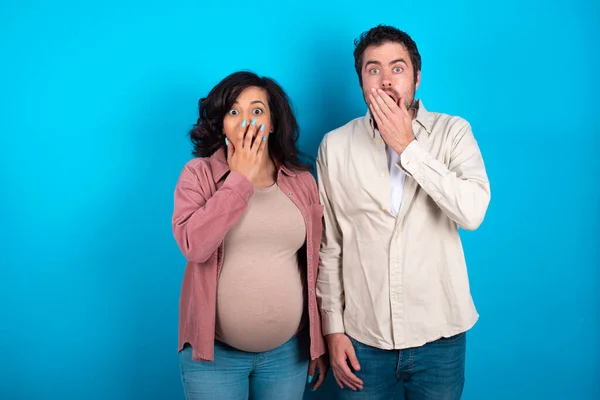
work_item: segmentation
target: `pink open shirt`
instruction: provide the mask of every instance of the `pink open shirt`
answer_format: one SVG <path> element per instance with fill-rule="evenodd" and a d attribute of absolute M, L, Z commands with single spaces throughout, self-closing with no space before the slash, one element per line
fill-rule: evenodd
<path fill-rule="evenodd" d="M 175 238 L 187 261 L 180 298 L 179 351 L 188 342 L 193 348 L 193 359 L 199 361 L 214 361 L 214 349 L 217 282 L 223 263 L 223 243 L 225 235 L 245 211 L 249 200 L 254 192 L 252 184 L 241 174 L 229 170 L 223 147 L 208 158 L 194 158 L 186 164 L 181 174 L 174 193 L 174 209 L 172 225 Z M 313 360 L 325 353 L 325 346 L 315 292 L 322 227 L 323 206 L 319 202 L 317 184 L 309 172 L 294 172 L 282 166 L 278 170 L 277 183 L 281 189 L 300 210 L 306 225 L 306 258 L 308 294 L 308 309 L 310 336 L 310 355 Z"/>

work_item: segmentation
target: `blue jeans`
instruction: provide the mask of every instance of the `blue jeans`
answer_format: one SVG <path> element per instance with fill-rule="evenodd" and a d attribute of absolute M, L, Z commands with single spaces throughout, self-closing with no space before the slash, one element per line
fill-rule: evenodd
<path fill-rule="evenodd" d="M 463 392 L 466 344 L 466 332 L 451 337 L 439 339 L 419 347 L 400 350 L 383 350 L 368 346 L 350 338 L 354 347 L 361 369 L 353 372 L 363 381 L 363 389 L 356 392 L 346 388 L 341 391 L 341 399 L 350 400 L 360 399 L 379 400 L 401 399 L 412 400 L 459 400 Z"/>
<path fill-rule="evenodd" d="M 196 361 L 192 359 L 192 347 L 186 346 L 180 353 L 180 362 L 181 374 L 186 400 L 225 399 L 229 400 L 264 399 L 302 400 L 307 382 L 309 355 L 309 335 L 303 333 L 294 337 L 282 345 L 272 350 L 259 353 L 253 353 L 241 351 L 219 342 L 215 342 L 215 356 L 213 362 Z"/>

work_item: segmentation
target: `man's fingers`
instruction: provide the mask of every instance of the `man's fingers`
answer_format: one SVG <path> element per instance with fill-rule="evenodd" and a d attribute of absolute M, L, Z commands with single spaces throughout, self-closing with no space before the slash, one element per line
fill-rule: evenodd
<path fill-rule="evenodd" d="M 384 129 L 385 125 L 385 124 L 382 120 L 377 112 L 371 107 L 370 106 L 371 112 L 371 113 L 376 123 L 378 129 L 383 139 L 387 142 L 386 129 Z"/>
<path fill-rule="evenodd" d="M 344 388 L 344 386 L 339 378 L 338 378 L 336 373 L 334 371 L 334 377 L 339 387 L 342 389 Z"/>
<path fill-rule="evenodd" d="M 344 380 L 352 387 L 355 388 L 362 388 L 362 386 L 363 382 L 357 376 L 353 374 L 347 364 L 341 366 L 341 369 Z"/>
<path fill-rule="evenodd" d="M 356 390 L 358 389 L 357 385 L 354 385 L 349 378 L 345 376 L 343 372 L 339 371 L 337 374 L 333 374 L 336 376 L 336 380 L 342 389 L 345 387 L 349 388 L 352 390 Z"/>
<path fill-rule="evenodd" d="M 347 378 L 342 378 L 341 380 L 344 386 L 354 391 L 356 391 L 362 389 L 362 387 L 358 386 L 359 385 L 353 383 L 352 381 Z"/>
<path fill-rule="evenodd" d="M 346 387 L 354 391 L 363 389 L 363 384 L 361 380 L 352 373 L 345 362 L 342 365 L 332 368 L 334 373 L 335 380 L 342 389 Z"/>
<path fill-rule="evenodd" d="M 387 120 L 373 94 L 370 94 L 370 107 L 374 116 L 375 117 L 378 124 L 379 125 L 381 125 Z"/>
<path fill-rule="evenodd" d="M 351 345 L 351 347 L 347 349 L 346 353 L 351 366 L 355 371 L 359 371 L 360 369 L 360 365 L 356 356 L 356 354 L 354 349 Z"/>
<path fill-rule="evenodd" d="M 376 99 L 378 102 L 383 112 L 393 114 L 398 108 L 398 106 L 393 100 L 387 93 L 380 89 L 375 93 L 377 94 Z"/>

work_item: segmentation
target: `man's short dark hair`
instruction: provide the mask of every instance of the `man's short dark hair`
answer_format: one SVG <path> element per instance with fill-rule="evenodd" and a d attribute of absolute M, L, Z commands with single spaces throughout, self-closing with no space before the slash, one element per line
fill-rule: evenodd
<path fill-rule="evenodd" d="M 402 44 L 409 53 L 414 72 L 415 83 L 417 79 L 417 72 L 421 70 L 421 57 L 416 44 L 408 34 L 394 27 L 385 25 L 379 25 L 363 33 L 354 41 L 355 46 L 354 55 L 356 72 L 357 72 L 360 84 L 362 87 L 362 78 L 361 73 L 364 53 L 367 47 L 372 46 L 378 46 L 389 42 Z"/>

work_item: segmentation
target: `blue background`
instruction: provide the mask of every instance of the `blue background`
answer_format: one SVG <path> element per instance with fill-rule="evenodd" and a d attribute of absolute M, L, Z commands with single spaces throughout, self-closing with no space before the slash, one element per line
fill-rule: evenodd
<path fill-rule="evenodd" d="M 600 399 L 599 303 L 600 231 L 600 121 L 598 117 L 600 10 L 598 1 L 460 1 L 321 1 L 281 2 L 117 1 L 1 1 L 0 8 L 0 399 L 183 399 L 176 354 L 178 297 L 185 262 L 173 239 L 170 224 L 173 189 L 182 167 L 191 155 L 187 132 L 196 119 L 196 101 L 224 76 L 240 68 L 276 78 L 292 97 L 302 129 L 300 147 L 313 156 L 324 133 L 366 112 L 353 68 L 353 38 L 378 23 L 394 24 L 414 36 L 423 57 L 422 84 L 418 94 L 430 111 L 447 112 L 468 119 L 480 144 L 492 185 L 492 200 L 486 220 L 478 231 L 463 233 L 473 295 L 482 318 L 469 335 L 465 399 Z M 332 378 L 324 388 L 306 398 L 330 398 L 335 391 Z"/>

